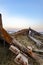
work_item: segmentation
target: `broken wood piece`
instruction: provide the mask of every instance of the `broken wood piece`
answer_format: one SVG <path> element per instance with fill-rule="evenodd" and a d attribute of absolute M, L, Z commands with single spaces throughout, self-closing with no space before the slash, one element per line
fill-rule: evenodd
<path fill-rule="evenodd" d="M 28 65 L 28 58 L 26 58 L 23 54 L 19 53 L 14 60 L 17 64 L 24 65 Z"/>
<path fill-rule="evenodd" d="M 0 31 L 2 28 L 2 17 L 0 13 Z M 2 35 L 2 34 L 1 30 L 0 33 L 0 39 Z"/>
<path fill-rule="evenodd" d="M 2 34 L 4 39 L 7 43 L 11 44 L 13 39 L 12 38 L 3 27 L 1 30 L 0 30 Z"/>
<path fill-rule="evenodd" d="M 10 50 L 17 55 L 20 53 L 20 50 L 16 47 L 12 45 L 9 47 L 9 51 Z"/>
<path fill-rule="evenodd" d="M 39 53 L 43 53 L 43 50 L 34 49 L 31 51 Z"/>
<path fill-rule="evenodd" d="M 36 39 L 33 37 L 29 35 L 29 38 L 36 43 L 36 44 L 40 49 L 42 45 L 42 42 L 41 41 Z"/>
<path fill-rule="evenodd" d="M 29 31 L 31 31 L 31 36 L 32 34 L 37 35 L 42 35 L 40 33 L 30 28 L 29 27 Z"/>
<path fill-rule="evenodd" d="M 2 28 L 2 15 L 0 13 L 0 28 Z"/>
<path fill-rule="evenodd" d="M 32 47 L 31 46 L 27 46 L 28 49 L 32 51 Z"/>

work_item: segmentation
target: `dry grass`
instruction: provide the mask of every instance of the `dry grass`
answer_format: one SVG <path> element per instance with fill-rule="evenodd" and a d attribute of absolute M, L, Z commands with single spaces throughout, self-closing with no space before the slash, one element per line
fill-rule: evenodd
<path fill-rule="evenodd" d="M 18 64 L 14 63 L 14 60 L 15 56 L 12 52 L 8 50 L 8 48 L 1 45 L 1 42 L 0 44 L 0 65 L 16 65 Z"/>
<path fill-rule="evenodd" d="M 14 38 L 22 44 L 26 46 L 26 47 L 29 46 L 30 46 L 35 49 L 39 49 L 32 40 L 28 37 L 26 36 L 28 35 L 16 35 L 18 36 L 13 36 Z M 43 60 L 41 56 L 39 60 L 40 64 L 41 65 L 43 65 Z M 29 59 L 29 63 L 30 62 L 34 65 L 38 65 L 38 64 L 33 62 L 33 60 Z M 38 36 L 35 38 L 39 39 L 39 40 L 41 39 L 42 41 L 42 37 L 39 36 L 38 38 Z M 40 55 L 39 53 L 38 57 Z M 40 39 L 39 38 L 39 37 L 41 38 Z"/>
<path fill-rule="evenodd" d="M 15 55 L 10 51 L 9 50 L 6 46 L 4 49 L 4 47 L 0 42 L 0 65 L 17 65 L 14 61 Z M 27 48 L 27 46 L 31 46 L 32 48 L 36 49 L 37 47 L 33 41 L 29 38 L 28 39 L 27 35 L 26 35 L 20 34 L 22 35 L 17 35 L 15 36 L 13 35 L 14 38 L 22 44 L 26 46 Z M 39 65 L 35 62 L 34 62 L 29 56 L 29 63 L 32 65 Z M 38 36 L 37 38 L 39 39 Z M 42 65 L 43 65 L 43 63 L 41 64 Z M 43 62 L 43 61 L 42 60 L 42 62 Z"/>
<path fill-rule="evenodd" d="M 13 36 L 14 38 L 22 44 L 26 46 L 27 48 L 27 46 L 31 46 L 31 47 L 36 49 L 37 47 L 33 41 L 28 37 L 26 36 L 28 35 L 16 35 L 18 36 Z"/>

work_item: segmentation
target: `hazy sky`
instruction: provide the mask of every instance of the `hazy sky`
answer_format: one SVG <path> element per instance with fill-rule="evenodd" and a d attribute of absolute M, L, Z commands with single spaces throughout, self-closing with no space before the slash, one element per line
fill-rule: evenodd
<path fill-rule="evenodd" d="M 6 29 L 10 28 L 8 29 L 13 28 L 13 29 L 16 28 L 17 29 L 18 28 L 22 28 L 20 29 L 25 28 L 29 28 L 30 27 L 34 29 L 39 31 L 43 31 L 43 0 L 0 0 L 0 13 L 2 13 L 3 25 L 4 28 Z"/>

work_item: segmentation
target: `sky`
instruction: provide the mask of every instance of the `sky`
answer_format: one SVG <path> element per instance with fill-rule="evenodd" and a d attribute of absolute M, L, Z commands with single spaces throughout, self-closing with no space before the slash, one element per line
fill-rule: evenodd
<path fill-rule="evenodd" d="M 2 18 L 3 26 L 5 29 L 22 29 L 31 27 L 32 28 L 38 31 L 43 31 L 43 0 L 0 0 L 0 13 L 2 14 Z"/>

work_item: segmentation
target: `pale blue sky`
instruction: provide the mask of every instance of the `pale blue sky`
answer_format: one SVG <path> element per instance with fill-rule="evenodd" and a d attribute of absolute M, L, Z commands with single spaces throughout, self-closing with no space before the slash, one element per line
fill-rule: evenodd
<path fill-rule="evenodd" d="M 0 0 L 0 13 L 2 13 L 3 20 L 3 24 L 4 28 L 7 28 L 5 29 L 10 28 L 29 28 L 30 27 L 40 31 L 43 31 L 43 0 Z"/>

